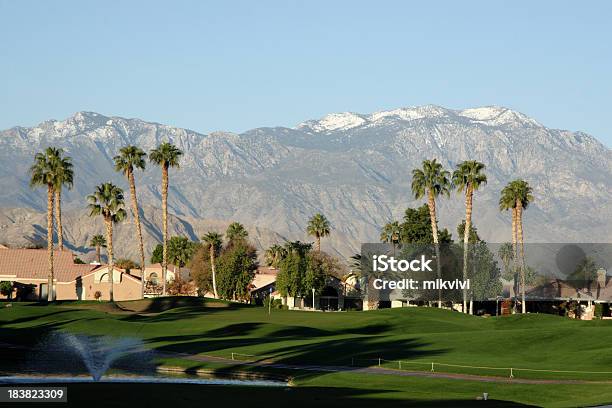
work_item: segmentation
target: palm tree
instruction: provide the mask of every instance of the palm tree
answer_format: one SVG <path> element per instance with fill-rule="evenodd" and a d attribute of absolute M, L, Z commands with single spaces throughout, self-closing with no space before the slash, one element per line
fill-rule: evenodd
<path fill-rule="evenodd" d="M 168 224 L 167 208 L 169 175 L 169 167 L 179 167 L 179 160 L 183 152 L 174 145 L 167 142 L 162 142 L 157 148 L 152 150 L 149 155 L 149 160 L 155 164 L 161 167 L 162 171 L 162 252 L 162 272 L 163 286 L 162 293 L 166 296 L 166 279 L 168 259 L 167 254 Z"/>
<path fill-rule="evenodd" d="M 145 159 L 147 154 L 137 146 L 130 146 L 126 146 L 120 149 L 120 154 L 114 157 L 115 170 L 122 173 L 127 177 L 130 189 L 131 203 L 135 226 L 139 244 L 140 258 L 141 282 L 141 297 L 144 298 L 145 255 L 144 250 L 142 233 L 135 182 L 134 169 L 144 170 L 146 165 Z"/>
<path fill-rule="evenodd" d="M 97 186 L 95 192 L 88 196 L 90 215 L 91 217 L 101 215 L 104 219 L 106 230 L 106 235 L 109 271 L 110 291 L 109 297 L 111 302 L 114 300 L 113 293 L 113 289 L 114 281 L 113 277 L 114 271 L 113 246 L 113 224 L 121 222 L 126 218 L 127 214 L 124 208 L 124 201 L 123 190 L 109 182 Z"/>
<path fill-rule="evenodd" d="M 380 241 L 386 243 L 391 243 L 393 246 L 393 255 L 395 256 L 396 245 L 401 242 L 401 227 L 398 221 L 391 221 L 386 224 L 381 231 Z"/>
<path fill-rule="evenodd" d="M 202 240 L 208 244 L 209 248 L 209 253 L 211 265 L 212 277 L 213 289 L 214 299 L 218 298 L 218 295 L 216 281 L 216 267 L 215 262 L 216 258 L 222 246 L 223 235 L 216 232 L 210 231 L 202 237 Z"/>
<path fill-rule="evenodd" d="M 465 206 L 466 210 L 465 223 L 463 238 L 463 280 L 467 281 L 468 253 L 469 239 L 472 227 L 472 219 L 473 197 L 474 192 L 487 183 L 487 178 L 484 173 L 485 165 L 477 161 L 470 160 L 458 164 L 456 170 L 453 172 L 452 181 L 458 192 L 465 192 Z M 467 313 L 467 290 L 463 289 L 463 312 Z"/>
<path fill-rule="evenodd" d="M 181 280 L 181 268 L 185 266 L 191 259 L 197 245 L 186 237 L 182 236 L 174 236 L 168 242 L 168 262 L 169 262 L 177 267 L 175 271 L 175 278 L 179 283 Z"/>
<path fill-rule="evenodd" d="M 57 225 L 58 249 L 63 251 L 63 227 L 61 215 L 61 192 L 64 185 L 70 189 L 73 185 L 73 166 L 70 157 L 62 156 L 63 152 L 61 149 L 58 149 L 59 153 L 57 156 L 54 156 L 54 165 L 56 168 L 56 184 L 54 189 L 55 191 L 55 214 Z"/>
<path fill-rule="evenodd" d="M 307 255 L 311 251 L 312 247 L 312 243 L 306 243 L 299 241 L 289 241 L 285 243 L 284 248 L 287 255 L 291 253 L 297 254 L 302 257 Z"/>
<path fill-rule="evenodd" d="M 266 264 L 275 268 L 277 268 L 280 261 L 285 258 L 287 254 L 287 250 L 282 245 L 274 244 L 266 250 L 265 255 Z"/>
<path fill-rule="evenodd" d="M 39 186 L 47 186 L 47 240 L 48 262 L 48 284 L 47 299 L 50 303 L 54 298 L 53 283 L 54 279 L 53 254 L 53 218 L 54 192 L 58 182 L 57 164 L 61 155 L 61 150 L 49 146 L 44 152 L 35 154 L 34 163 L 30 169 L 30 186 L 33 188 Z"/>
<path fill-rule="evenodd" d="M 523 212 L 533 200 L 532 189 L 527 182 L 521 179 L 517 179 L 507 184 L 502 191 L 499 203 L 501 211 L 512 209 L 512 240 L 515 256 L 515 269 L 518 269 L 517 263 L 520 259 L 521 300 L 522 304 L 522 313 L 526 313 L 525 292 L 525 275 L 524 252 L 524 244 L 522 218 Z M 520 251 L 516 250 L 519 245 Z"/>
<path fill-rule="evenodd" d="M 232 222 L 228 227 L 226 231 L 226 235 L 229 242 L 233 242 L 239 240 L 248 238 L 248 233 L 242 224 L 238 222 Z"/>
<path fill-rule="evenodd" d="M 103 235 L 99 234 L 93 236 L 89 243 L 90 247 L 94 247 L 96 251 L 96 255 L 97 263 L 101 265 L 101 249 L 102 247 L 106 247 L 106 240 Z"/>
<path fill-rule="evenodd" d="M 437 224 L 436 203 L 436 198 L 443 194 L 448 196 L 450 190 L 451 184 L 449 180 L 450 173 L 442 168 L 442 164 L 435 159 L 431 160 L 424 160 L 422 163 L 422 169 L 414 169 L 412 172 L 412 182 L 411 187 L 415 198 L 419 199 L 427 195 L 427 203 L 429 211 L 433 238 L 436 256 L 436 260 L 438 277 L 441 277 L 441 267 L 439 241 Z M 439 291 L 438 307 L 442 307 L 441 294 Z"/>
<path fill-rule="evenodd" d="M 308 235 L 316 237 L 316 244 L 317 252 L 321 252 L 321 238 L 330 235 L 330 224 L 326 217 L 322 213 L 317 213 L 310 219 L 308 223 L 307 230 Z"/>

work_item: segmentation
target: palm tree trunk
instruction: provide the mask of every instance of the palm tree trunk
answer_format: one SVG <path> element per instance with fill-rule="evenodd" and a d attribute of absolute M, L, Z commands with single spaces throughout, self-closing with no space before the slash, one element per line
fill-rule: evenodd
<path fill-rule="evenodd" d="M 162 241 L 163 239 L 162 246 L 163 250 L 162 259 L 162 278 L 163 282 L 162 287 L 162 293 L 165 297 L 167 287 L 166 283 L 167 267 L 167 231 L 168 227 L 167 222 L 167 209 L 168 187 L 168 165 L 164 163 L 162 167 Z"/>
<path fill-rule="evenodd" d="M 140 257 L 141 285 L 141 298 L 144 298 L 144 286 L 145 278 L 144 280 L 145 270 L 145 259 L 142 234 L 136 190 L 135 181 L 134 176 L 132 171 L 128 171 L 128 179 L 130 186 L 130 192 L 132 200 L 132 210 L 134 217 L 134 222 L 137 234 L 139 245 Z"/>
<path fill-rule="evenodd" d="M 107 218 L 105 221 L 107 240 L 108 265 L 110 287 L 109 292 L 109 298 L 111 302 L 114 301 L 114 296 L 113 292 L 114 288 L 114 270 L 113 247 L 113 233 L 112 220 Z"/>
<path fill-rule="evenodd" d="M 55 191 L 55 214 L 57 225 L 58 247 L 59 250 L 63 250 L 63 230 L 61 214 L 61 191 L 58 187 Z"/>
<path fill-rule="evenodd" d="M 472 260 L 473 258 L 472 267 L 472 275 L 476 277 L 476 253 L 475 246 L 476 245 L 472 244 Z M 469 314 L 472 315 L 474 314 L 474 305 L 473 292 L 472 290 L 470 294 L 469 309 Z"/>
<path fill-rule="evenodd" d="M 522 221 L 522 203 L 517 199 L 517 240 L 520 247 L 520 263 L 521 285 L 522 314 L 526 314 L 525 286 L 525 273 L 524 250 L 523 234 Z"/>
<path fill-rule="evenodd" d="M 54 194 L 54 190 L 52 185 L 48 185 L 47 202 L 47 240 L 48 262 L 48 286 L 47 301 L 51 303 L 54 299 L 54 293 L 53 286 L 54 276 L 53 253 L 53 214 Z"/>
<path fill-rule="evenodd" d="M 217 299 L 218 297 L 216 281 L 216 276 L 215 255 L 215 249 L 213 245 L 211 243 L 210 248 L 210 256 L 212 275 L 213 290 L 214 298 Z"/>
<path fill-rule="evenodd" d="M 463 241 L 464 245 L 463 252 L 463 278 L 464 282 L 467 281 L 468 256 L 469 238 L 471 230 L 472 203 L 473 197 L 473 193 L 472 186 L 468 185 L 466 189 L 466 194 L 465 200 L 466 212 L 464 234 Z M 463 312 L 466 313 L 467 311 L 467 289 L 463 288 Z M 473 302 L 470 300 L 470 314 L 472 314 L 472 306 Z"/>
<path fill-rule="evenodd" d="M 101 250 L 100 245 L 96 245 L 96 251 L 97 263 L 100 264 L 101 264 Z"/>
<path fill-rule="evenodd" d="M 320 253 L 321 251 L 321 236 L 319 235 L 316 236 L 317 244 L 317 252 Z"/>
<path fill-rule="evenodd" d="M 518 259 L 517 236 L 517 209 L 513 207 L 512 212 L 512 237 L 513 259 L 514 292 L 515 302 L 516 305 L 516 299 L 518 295 L 519 288 L 520 286 L 518 280 L 519 276 L 518 275 Z"/>
<path fill-rule="evenodd" d="M 437 219 L 436 213 L 435 198 L 432 191 L 428 191 L 428 205 L 430 216 L 434 246 L 435 250 L 437 271 L 438 278 L 442 277 L 441 276 L 440 251 L 438 238 Z M 438 308 L 442 308 L 441 289 L 438 289 Z"/>

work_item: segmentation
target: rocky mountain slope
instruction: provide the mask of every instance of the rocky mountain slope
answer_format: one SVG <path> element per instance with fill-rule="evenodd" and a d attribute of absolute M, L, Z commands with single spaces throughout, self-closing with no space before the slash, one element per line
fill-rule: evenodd
<path fill-rule="evenodd" d="M 325 250 L 347 255 L 358 251 L 360 243 L 377 241 L 380 226 L 391 219 L 400 219 L 406 207 L 419 205 L 410 194 L 411 171 L 425 158 L 438 158 L 448 170 L 464 159 L 477 159 L 487 165 L 489 184 L 475 196 L 475 222 L 482 236 L 492 242 L 506 241 L 510 238 L 509 215 L 500 213 L 497 208 L 499 193 L 504 184 L 517 177 L 525 178 L 533 187 L 536 200 L 526 213 L 526 240 L 533 242 L 611 242 L 612 235 L 612 151 L 593 137 L 583 133 L 551 129 L 518 112 L 500 107 L 485 107 L 457 111 L 435 106 L 423 106 L 366 114 L 338 113 L 302 123 L 293 128 L 257 128 L 241 134 L 215 132 L 207 135 L 142 120 L 111 117 L 89 112 L 80 112 L 63 121 L 50 120 L 31 128 L 18 127 L 0 132 L 0 206 L 45 211 L 45 191 L 29 189 L 28 169 L 36 152 L 50 145 L 64 148 L 74 160 L 76 177 L 74 189 L 65 193 L 66 210 L 74 220 L 67 220 L 70 231 L 82 229 L 92 220 L 83 219 L 84 198 L 99 182 L 111 180 L 126 188 L 124 179 L 113 170 L 112 158 L 121 146 L 135 144 L 148 151 L 162 141 L 171 141 L 185 152 L 180 169 L 171 169 L 169 206 L 176 217 L 176 234 L 188 223 L 193 230 L 204 220 L 236 220 L 252 226 L 275 232 L 289 239 L 307 239 L 304 232 L 307 219 L 316 212 L 322 212 L 332 221 L 332 235 L 322 243 Z M 146 172 L 136 174 L 141 202 L 148 207 L 160 207 L 160 169 L 149 164 Z M 463 217 L 463 198 L 455 193 L 440 200 L 440 224 L 453 232 Z M 24 210 L 3 211 L 0 241 L 15 241 L 20 231 L 23 237 L 44 234 L 44 222 L 12 224 L 5 219 L 7 213 Z M 84 247 L 85 233 L 70 232 L 68 239 L 72 246 Z M 159 227 L 151 221 L 151 232 Z"/>
<path fill-rule="evenodd" d="M 1 208 L 0 213 L 0 243 L 16 247 L 46 247 L 46 213 L 24 208 Z M 105 234 L 104 226 L 101 219 L 93 219 L 89 217 L 87 210 L 68 210 L 63 216 L 65 241 L 68 248 L 84 260 L 89 261 L 95 260 L 95 250 L 87 245 L 95 234 Z M 169 235 L 174 236 L 185 236 L 192 240 L 198 240 L 208 231 L 226 231 L 229 221 L 196 218 L 192 217 L 171 215 L 169 219 Z M 146 207 L 141 210 L 141 219 L 143 227 L 143 236 L 147 262 L 150 258 L 154 248 L 161 240 L 161 210 L 157 208 Z M 125 222 L 118 225 L 114 232 L 114 250 L 117 258 L 127 258 L 138 261 L 139 255 L 137 241 L 133 236 L 133 222 Z M 245 225 L 249 235 L 249 239 L 262 255 L 264 250 L 273 244 L 285 241 L 283 237 L 266 228 Z"/>

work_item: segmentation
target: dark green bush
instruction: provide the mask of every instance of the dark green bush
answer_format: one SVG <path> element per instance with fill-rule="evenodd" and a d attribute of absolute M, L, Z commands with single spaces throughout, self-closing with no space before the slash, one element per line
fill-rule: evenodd
<path fill-rule="evenodd" d="M 595 306 L 594 314 L 596 318 L 601 319 L 603 315 L 603 304 L 599 303 L 596 303 Z"/>

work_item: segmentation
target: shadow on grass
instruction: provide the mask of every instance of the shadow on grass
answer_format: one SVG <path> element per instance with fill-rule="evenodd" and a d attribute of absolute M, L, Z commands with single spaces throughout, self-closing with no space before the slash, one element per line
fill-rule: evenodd
<path fill-rule="evenodd" d="M 315 377 L 325 372 L 325 366 L 342 366 L 344 370 L 355 370 L 368 365 L 374 365 L 379 357 L 390 360 L 402 359 L 407 360 L 437 356 L 448 351 L 441 349 L 429 349 L 431 345 L 414 339 L 372 334 L 355 334 L 353 329 L 347 330 L 330 331 L 299 326 L 284 327 L 277 330 L 266 330 L 267 323 L 243 323 L 229 325 L 196 335 L 162 336 L 149 339 L 150 343 L 163 345 L 155 347 L 155 350 L 169 357 L 176 353 L 195 355 L 215 355 L 229 358 L 232 352 L 253 349 L 262 351 L 258 352 L 242 351 L 258 355 L 241 362 L 224 361 L 226 366 L 212 370 L 219 376 L 226 376 L 233 372 L 244 370 L 257 370 L 280 369 L 286 376 L 293 376 L 299 373 L 301 377 Z M 383 324 L 362 327 L 362 333 L 383 333 L 389 331 L 389 327 Z M 188 358 L 197 365 L 198 356 Z M 245 365 L 245 363 L 256 363 L 259 367 Z M 191 372 L 195 373 L 199 367 L 193 366 Z M 304 367 L 303 372 L 294 366 Z"/>
<path fill-rule="evenodd" d="M 193 355 L 206 354 L 229 357 L 233 351 L 258 355 L 261 363 L 271 362 L 288 365 L 311 366 L 350 366 L 353 360 L 364 360 L 355 366 L 372 365 L 365 360 L 374 360 L 380 357 L 390 360 L 402 359 L 406 360 L 438 356 L 448 350 L 433 349 L 431 344 L 404 337 L 399 338 L 389 323 L 375 323 L 352 328 L 324 329 L 298 325 L 282 325 L 275 323 L 245 321 L 214 328 L 195 334 L 177 335 L 161 331 L 162 335 L 145 339 L 145 346 L 165 356 L 180 353 Z M 196 306 L 182 307 L 184 301 L 179 298 L 158 298 L 147 307 L 162 309 L 171 306 L 179 306 L 164 313 L 146 316 L 135 314 L 114 317 L 119 321 L 147 323 L 182 320 L 194 315 L 198 316 L 247 307 L 235 304 L 226 304 L 221 308 Z M 27 327 L 13 327 L 17 323 L 31 322 L 30 318 L 18 318 L 10 322 L 10 328 L 0 326 L 0 340 L 32 348 L 51 331 L 61 330 L 64 325 L 71 324 L 74 320 L 34 324 Z M 230 360 L 218 372 L 243 370 L 246 366 Z M 56 359 L 70 359 L 71 357 L 54 356 L 39 352 L 40 361 Z M 310 370 L 306 375 L 312 377 L 325 371 Z M 59 315 L 65 311 L 52 311 L 45 316 Z M 95 325 L 96 317 L 87 317 L 87 322 Z M 188 298 L 187 302 L 193 304 L 201 299 Z M 144 367 L 156 357 L 150 356 Z M 129 371 L 129 358 L 125 363 Z"/>

